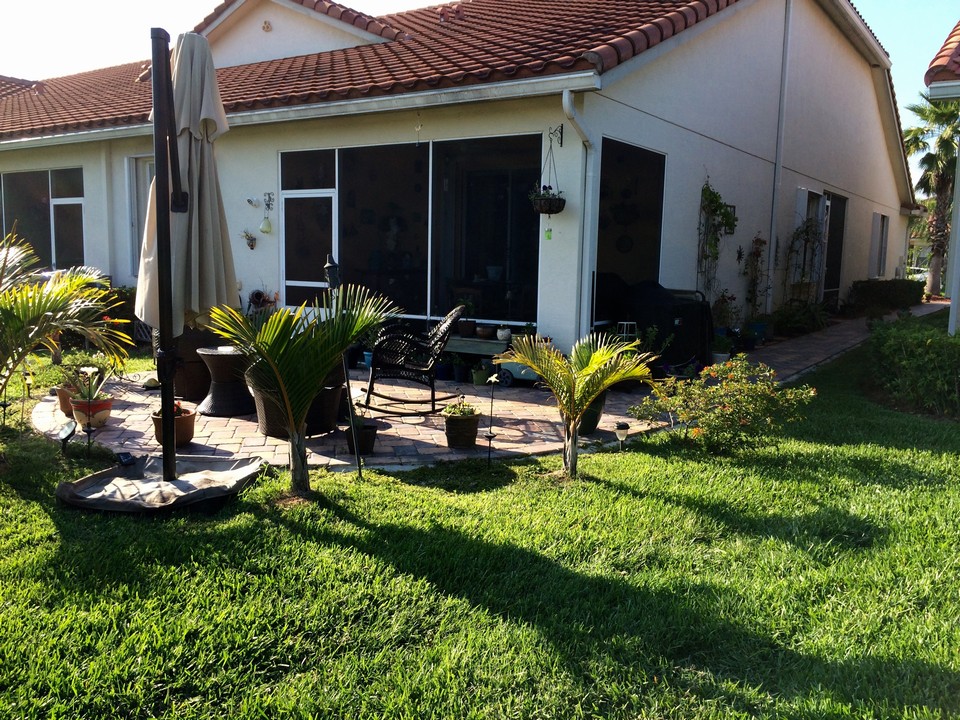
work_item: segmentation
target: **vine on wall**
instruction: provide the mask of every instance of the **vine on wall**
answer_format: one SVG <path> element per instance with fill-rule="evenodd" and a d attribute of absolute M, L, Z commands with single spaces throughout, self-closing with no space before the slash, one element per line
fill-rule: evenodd
<path fill-rule="evenodd" d="M 701 190 L 698 259 L 698 273 L 699 287 L 708 299 L 712 301 L 715 295 L 717 268 L 720 255 L 722 237 L 734 233 L 738 220 L 734 207 L 725 203 L 720 193 L 711 186 L 708 178 Z"/>

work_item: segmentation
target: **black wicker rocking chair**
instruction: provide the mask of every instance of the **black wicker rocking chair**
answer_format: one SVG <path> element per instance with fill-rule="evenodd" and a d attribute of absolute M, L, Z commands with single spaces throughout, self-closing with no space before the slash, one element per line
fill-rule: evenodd
<path fill-rule="evenodd" d="M 454 395 L 437 397 L 435 389 L 435 368 L 454 327 L 466 308 L 461 305 L 455 308 L 427 334 L 419 333 L 402 324 L 388 325 L 378 334 L 372 349 L 372 359 L 366 396 L 362 405 L 378 412 L 396 415 L 423 415 L 437 412 L 437 401 L 451 399 Z M 376 380 L 393 379 L 405 380 L 425 386 L 430 389 L 429 399 L 420 400 L 399 398 L 375 392 Z M 395 409 L 393 405 L 425 405 L 429 402 L 429 409 L 406 411 L 402 409 Z M 390 401 L 384 405 L 371 405 L 371 396 Z"/>

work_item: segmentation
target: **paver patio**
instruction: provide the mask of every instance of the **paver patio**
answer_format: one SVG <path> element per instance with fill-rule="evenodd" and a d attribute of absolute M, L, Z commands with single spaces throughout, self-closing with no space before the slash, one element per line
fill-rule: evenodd
<path fill-rule="evenodd" d="M 453 450 L 446 447 L 441 415 L 405 417 L 373 415 L 381 422 L 374 453 L 364 457 L 365 466 L 383 468 L 409 468 L 428 463 L 487 457 L 488 445 L 484 435 L 490 427 L 490 387 L 437 381 L 437 395 L 462 393 L 484 413 L 476 450 Z M 510 388 L 497 387 L 494 391 L 491 456 L 498 458 L 561 452 L 564 437 L 552 393 L 534 385 L 518 383 Z M 159 391 L 142 389 L 143 380 L 156 374 L 143 372 L 112 383 L 108 389 L 115 398 L 112 414 L 106 426 L 94 432 L 94 441 L 114 451 L 126 451 L 136 455 L 161 453 L 149 414 L 159 407 Z M 864 318 L 838 321 L 822 331 L 765 345 L 750 353 L 751 360 L 763 362 L 775 369 L 781 382 L 790 380 L 859 345 L 868 337 Z M 288 441 L 263 436 L 258 430 L 256 414 L 233 417 L 197 416 L 194 442 L 177 450 L 179 455 L 232 456 L 258 456 L 271 465 L 288 466 Z M 627 408 L 640 401 L 642 390 L 609 392 L 597 433 L 581 439 L 583 446 L 616 443 L 613 427 L 619 421 L 629 422 L 632 434 L 641 431 L 641 424 L 626 414 Z M 349 468 L 355 464 L 342 427 L 336 431 L 307 439 L 308 463 L 314 467 Z M 68 419 L 61 413 L 56 397 L 45 397 L 34 409 L 32 420 L 38 430 L 54 437 Z M 383 389 L 390 394 L 409 392 L 423 398 L 423 388 L 386 383 Z M 366 378 L 364 371 L 351 371 L 351 387 L 355 396 L 365 388 Z M 913 314 L 922 315 L 945 308 L 947 304 L 934 302 L 912 308 Z M 87 442 L 82 432 L 78 432 L 72 442 Z M 185 401 L 184 406 L 193 409 L 196 405 Z"/>

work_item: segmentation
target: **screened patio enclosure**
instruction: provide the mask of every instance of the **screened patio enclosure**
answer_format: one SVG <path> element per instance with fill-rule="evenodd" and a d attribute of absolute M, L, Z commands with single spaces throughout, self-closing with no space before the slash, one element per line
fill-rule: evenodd
<path fill-rule="evenodd" d="M 340 263 L 343 281 L 363 284 L 395 301 L 409 317 L 440 318 L 458 303 L 468 302 L 474 320 L 519 325 L 537 321 L 539 219 L 527 196 L 539 179 L 542 139 L 540 135 L 519 136 L 291 152 L 281 153 L 281 223 L 283 230 L 283 302 L 289 306 L 311 301 L 326 284 L 323 269 L 328 252 Z"/>

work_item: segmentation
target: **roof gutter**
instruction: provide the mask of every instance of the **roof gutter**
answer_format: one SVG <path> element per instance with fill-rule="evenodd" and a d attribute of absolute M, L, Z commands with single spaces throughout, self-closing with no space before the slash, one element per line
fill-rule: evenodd
<path fill-rule="evenodd" d="M 928 88 L 928 93 L 931 100 L 954 100 L 960 98 L 960 81 L 941 81 L 932 83 Z"/>
<path fill-rule="evenodd" d="M 312 105 L 304 105 L 280 109 L 275 108 L 228 114 L 232 126 L 252 125 L 340 116 L 415 109 L 468 103 L 516 99 L 556 95 L 568 91 L 593 91 L 601 88 L 597 71 L 589 70 L 576 73 L 462 87 L 342 101 Z"/>
<path fill-rule="evenodd" d="M 93 130 L 82 130 L 38 137 L 18 138 L 0 140 L 0 150 L 11 150 L 30 149 L 40 147 L 48 147 L 68 144 L 88 142 L 95 142 L 125 138 L 151 136 L 153 126 L 149 123 L 144 123 L 116 128 L 100 128 Z"/>
<path fill-rule="evenodd" d="M 286 122 L 454 105 L 458 104 L 550 96 L 570 92 L 593 91 L 601 88 L 599 75 L 594 69 L 574 73 L 444 89 L 287 107 L 227 113 L 231 127 Z M 69 132 L 32 138 L 19 138 L 0 141 L 0 150 L 19 149 L 147 136 L 152 133 L 152 126 L 148 123 L 138 125 Z"/>

